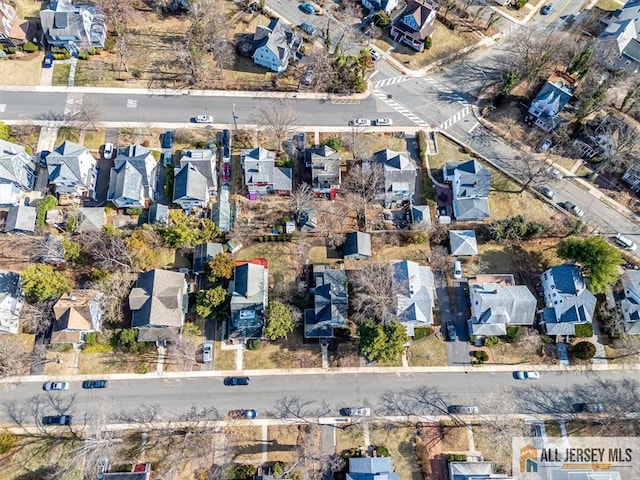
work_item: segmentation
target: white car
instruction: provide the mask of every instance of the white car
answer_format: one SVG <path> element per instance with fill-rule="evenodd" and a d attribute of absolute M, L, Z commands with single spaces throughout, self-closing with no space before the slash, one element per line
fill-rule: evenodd
<path fill-rule="evenodd" d="M 515 371 L 513 374 L 514 378 L 520 380 L 537 379 L 541 378 L 539 372 L 535 371 Z"/>
<path fill-rule="evenodd" d="M 379 118 L 375 120 L 375 125 L 378 126 L 389 126 L 393 125 L 393 121 L 389 118 Z"/>
<path fill-rule="evenodd" d="M 584 215 L 584 211 L 579 207 L 571 202 L 568 202 L 568 201 L 561 205 L 567 210 L 571 212 L 575 215 L 579 217 L 583 217 Z"/>
<path fill-rule="evenodd" d="M 361 118 L 353 120 L 353 125 L 356 126 L 371 126 L 371 121 L 368 119 Z"/>
<path fill-rule="evenodd" d="M 346 408 L 342 409 L 341 413 L 342 415 L 355 417 L 356 416 L 363 417 L 367 417 L 371 416 L 371 409 L 366 407 L 357 407 L 355 408 Z"/>
<path fill-rule="evenodd" d="M 456 279 L 461 279 L 463 274 L 462 270 L 462 266 L 461 261 L 458 260 L 454 261 L 454 267 L 453 278 Z"/>
<path fill-rule="evenodd" d="M 103 153 L 103 157 L 108 160 L 112 158 L 114 150 L 114 145 L 111 143 L 106 143 L 104 146 Z"/>
<path fill-rule="evenodd" d="M 67 390 L 69 389 L 69 383 L 67 382 L 46 382 L 43 386 L 43 390 L 46 391 Z"/>
<path fill-rule="evenodd" d="M 213 123 L 213 119 L 214 120 L 212 115 L 199 115 L 195 117 L 195 122 L 198 123 Z"/>
<path fill-rule="evenodd" d="M 562 174 L 556 169 L 553 168 L 549 166 L 545 168 L 545 172 L 550 176 L 557 179 L 562 178 Z"/>

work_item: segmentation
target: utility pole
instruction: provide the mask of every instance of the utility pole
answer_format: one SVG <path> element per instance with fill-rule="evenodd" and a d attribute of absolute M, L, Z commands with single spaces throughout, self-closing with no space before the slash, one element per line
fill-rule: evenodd
<path fill-rule="evenodd" d="M 238 117 L 235 113 L 235 102 L 232 106 L 232 113 L 234 125 L 234 133 L 237 134 L 237 121 Z"/>

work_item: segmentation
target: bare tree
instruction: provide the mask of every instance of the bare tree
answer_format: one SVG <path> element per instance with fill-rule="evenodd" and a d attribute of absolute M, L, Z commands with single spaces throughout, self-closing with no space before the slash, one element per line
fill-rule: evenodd
<path fill-rule="evenodd" d="M 168 352 L 168 356 L 169 362 L 177 366 L 182 371 L 192 371 L 196 358 L 196 353 L 200 344 L 200 338 L 183 333 L 183 334 L 177 336 L 174 340 L 169 343 Z"/>
<path fill-rule="evenodd" d="M 333 62 L 326 48 L 315 48 L 306 58 L 306 62 L 308 66 L 308 71 L 312 71 L 311 80 L 311 86 L 315 91 L 326 92 L 334 77 L 335 73 Z"/>
<path fill-rule="evenodd" d="M 92 259 L 95 266 L 99 268 L 111 271 L 118 270 L 131 270 L 134 264 L 134 258 L 130 253 L 124 240 L 120 234 L 110 234 L 104 231 L 102 232 L 88 232 L 83 234 L 80 242 L 84 245 Z"/>
<path fill-rule="evenodd" d="M 316 230 L 319 237 L 323 238 L 328 248 L 335 248 L 343 243 L 344 239 L 343 226 L 344 220 L 347 214 L 347 207 L 345 203 L 337 202 L 319 202 Z"/>
<path fill-rule="evenodd" d="M 297 223 L 301 214 L 308 213 L 311 208 L 313 208 L 315 199 L 315 195 L 311 186 L 307 183 L 303 183 L 298 186 L 289 199 L 290 207 L 294 214 Z"/>
<path fill-rule="evenodd" d="M 449 400 L 435 387 L 424 386 L 413 389 L 406 389 L 400 392 L 395 391 L 383 394 L 382 399 L 382 403 L 385 410 L 388 415 L 418 416 L 441 415 L 443 414 L 448 415 L 448 410 Z"/>
<path fill-rule="evenodd" d="M 358 164 L 351 167 L 348 174 L 341 187 L 342 190 L 356 194 L 360 200 L 360 204 L 357 210 L 360 226 L 367 231 L 367 205 L 375 199 L 376 195 L 381 193 L 384 189 L 384 185 L 385 175 L 383 167 L 377 163 L 371 164 Z"/>
<path fill-rule="evenodd" d="M 104 295 L 105 301 L 105 312 L 103 316 L 103 320 L 106 324 L 117 325 L 122 323 L 125 309 L 128 305 L 128 296 L 135 279 L 135 275 L 122 272 L 115 272 L 106 278 L 90 283 L 89 286 L 98 290 Z"/>
<path fill-rule="evenodd" d="M 316 401 L 294 396 L 292 397 L 286 396 L 277 400 L 275 404 L 273 413 L 277 418 L 294 420 L 297 423 L 302 422 L 312 424 L 318 423 L 318 419 L 326 415 L 330 412 L 330 407 L 325 403 L 317 404 Z"/>
<path fill-rule="evenodd" d="M 520 166 L 518 175 L 521 185 L 520 193 L 530 187 L 536 187 L 540 186 L 548 181 L 549 176 L 546 170 L 548 166 L 546 163 L 539 160 L 528 155 L 523 155 L 525 156 L 515 158 L 517 163 Z"/>
<path fill-rule="evenodd" d="M 28 374 L 31 361 L 30 354 L 24 345 L 7 335 L 0 335 L 0 377 L 6 377 L 19 376 Z"/>
<path fill-rule="evenodd" d="M 105 107 L 101 100 L 97 97 L 84 95 L 79 109 L 73 116 L 73 121 L 80 123 L 81 128 L 85 129 L 90 127 L 95 131 L 99 130 L 97 124 L 104 115 Z"/>
<path fill-rule="evenodd" d="M 290 103 L 283 99 L 278 99 L 257 110 L 256 119 L 257 123 L 264 125 L 266 130 L 277 142 L 277 149 L 281 152 L 283 140 L 293 132 L 295 123 L 297 122 L 297 117 Z"/>
<path fill-rule="evenodd" d="M 54 316 L 53 307 L 57 300 L 55 299 L 50 299 L 42 302 L 34 303 L 25 303 L 21 313 L 21 323 L 24 331 L 38 336 L 47 332 L 51 326 L 55 318 Z"/>
<path fill-rule="evenodd" d="M 353 288 L 353 294 L 350 299 L 350 307 L 356 313 L 355 317 L 359 323 L 367 319 L 372 319 L 379 322 L 387 321 L 396 314 L 396 297 L 392 288 L 392 280 L 393 274 L 391 265 L 387 263 L 366 262 L 361 264 L 361 269 L 350 271 L 350 278 Z"/>
<path fill-rule="evenodd" d="M 598 129 L 596 133 L 604 137 L 606 144 L 603 148 L 602 160 L 595 168 L 593 174 L 597 175 L 603 170 L 615 172 L 622 170 L 635 160 L 635 156 L 638 134 L 637 128 L 632 124 L 612 116 L 608 116 Z"/>
<path fill-rule="evenodd" d="M 449 272 L 453 264 L 453 260 L 448 251 L 447 248 L 441 245 L 435 245 L 431 247 L 431 250 L 429 259 L 429 263 L 432 270 L 438 272 Z"/>
<path fill-rule="evenodd" d="M 99 10 L 109 21 L 118 37 L 124 36 L 129 22 L 132 19 L 134 11 L 133 4 L 130 2 L 123 2 L 120 0 L 97 0 L 95 3 Z"/>

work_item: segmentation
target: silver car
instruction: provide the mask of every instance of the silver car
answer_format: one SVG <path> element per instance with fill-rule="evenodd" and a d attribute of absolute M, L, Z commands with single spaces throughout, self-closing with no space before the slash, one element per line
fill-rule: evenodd
<path fill-rule="evenodd" d="M 205 343 L 203 349 L 203 354 L 202 359 L 203 363 L 211 363 L 212 359 L 213 344 L 209 343 Z"/>
<path fill-rule="evenodd" d="M 67 382 L 46 382 L 43 386 L 43 390 L 46 391 L 55 391 L 68 390 L 69 388 L 69 383 Z"/>
<path fill-rule="evenodd" d="M 539 186 L 538 190 L 542 195 L 549 199 L 553 199 L 555 198 L 555 194 L 549 187 L 543 186 Z"/>

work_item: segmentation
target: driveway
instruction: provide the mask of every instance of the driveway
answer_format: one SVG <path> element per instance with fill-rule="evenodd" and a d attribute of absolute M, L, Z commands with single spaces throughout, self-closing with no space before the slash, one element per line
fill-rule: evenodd
<path fill-rule="evenodd" d="M 456 302 L 456 307 L 455 311 L 451 308 L 452 304 L 447 285 L 446 278 L 441 274 L 435 273 L 436 294 L 439 302 L 439 310 L 441 325 L 441 333 L 446 340 L 447 364 L 451 365 L 469 364 L 469 350 L 467 329 L 465 325 L 467 317 L 463 318 L 464 314 L 457 313 L 466 311 L 466 300 L 463 287 L 456 286 L 454 299 Z M 457 337 L 456 341 L 448 341 L 447 324 L 448 320 L 453 320 L 456 326 L 456 331 Z M 464 309 L 460 310 L 459 301 L 463 303 Z M 462 297 L 459 298 L 458 290 L 462 291 Z M 461 283 L 456 281 L 457 284 Z"/>

